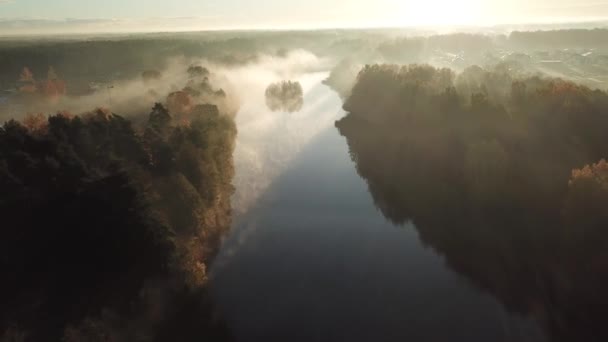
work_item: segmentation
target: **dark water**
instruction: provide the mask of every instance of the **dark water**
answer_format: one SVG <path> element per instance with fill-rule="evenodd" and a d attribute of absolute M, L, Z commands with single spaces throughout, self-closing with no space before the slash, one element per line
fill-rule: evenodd
<path fill-rule="evenodd" d="M 390 223 L 375 206 L 365 181 L 357 173 L 346 142 L 333 125 L 329 124 L 314 130 L 307 139 L 298 139 L 299 148 L 291 147 L 292 156 L 284 159 L 283 167 L 235 220 L 235 225 L 212 269 L 212 286 L 214 298 L 236 341 L 539 341 L 541 335 L 531 320 L 508 314 L 493 297 L 478 290 L 468 280 L 449 269 L 442 257 L 420 242 L 415 227 L 411 225 L 397 226 Z M 343 115 L 339 98 L 315 78 L 308 87 L 303 113 L 318 122 L 323 118 L 332 123 Z M 298 117 L 286 117 L 280 125 L 264 133 L 260 139 L 276 142 L 276 150 L 281 150 L 281 130 Z M 248 173 L 242 163 L 238 172 Z"/>

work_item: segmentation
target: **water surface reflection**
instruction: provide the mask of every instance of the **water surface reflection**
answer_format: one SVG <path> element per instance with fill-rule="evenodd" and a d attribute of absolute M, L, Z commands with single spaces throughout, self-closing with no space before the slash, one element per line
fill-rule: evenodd
<path fill-rule="evenodd" d="M 595 180 L 608 165 L 604 162 L 574 172 L 571 182 L 564 179 L 562 197 L 538 200 L 539 187 L 533 175 L 522 178 L 533 183 L 523 189 L 512 177 L 502 183 L 491 177 L 510 172 L 494 168 L 491 164 L 500 157 L 493 142 L 469 150 L 467 162 L 475 167 L 463 170 L 448 160 L 459 158 L 457 142 L 439 139 L 432 140 L 423 134 L 413 139 L 401 129 L 383 124 L 374 125 L 350 115 L 337 123 L 340 131 L 347 139 L 351 156 L 355 162 L 358 174 L 366 180 L 375 204 L 385 217 L 396 224 L 413 222 L 422 242 L 444 256 L 448 266 L 462 275 L 485 293 L 491 294 L 511 313 L 522 315 L 538 323 L 550 341 L 606 341 L 605 325 L 608 303 L 604 288 L 608 281 L 606 277 L 606 216 L 602 206 L 605 201 L 605 188 L 597 186 Z M 476 164 L 472 163 L 471 150 L 476 154 Z"/>
<path fill-rule="evenodd" d="M 358 175 L 345 140 L 332 125 L 311 136 L 298 149 L 288 150 L 291 155 L 284 169 L 255 201 L 255 205 L 239 217 L 214 266 L 212 281 L 213 295 L 238 341 L 281 340 L 299 341 L 374 340 L 385 341 L 422 340 L 439 341 L 533 341 L 542 340 L 533 323 L 516 315 L 508 314 L 494 298 L 476 290 L 469 281 L 448 269 L 443 259 L 421 244 L 413 225 L 394 225 L 376 208 L 365 181 Z M 305 109 L 312 102 L 317 104 L 308 116 L 322 122 L 333 121 L 343 116 L 339 97 L 318 83 L 305 98 Z M 276 142 L 274 151 L 282 151 L 284 132 L 277 128 L 267 131 Z"/>

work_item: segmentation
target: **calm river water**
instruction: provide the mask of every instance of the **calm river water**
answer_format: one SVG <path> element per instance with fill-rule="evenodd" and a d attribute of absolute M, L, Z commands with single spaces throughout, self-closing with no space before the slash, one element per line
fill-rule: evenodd
<path fill-rule="evenodd" d="M 390 223 L 375 206 L 365 181 L 357 173 L 345 140 L 334 126 L 334 122 L 344 115 L 341 99 L 321 82 L 327 73 L 314 73 L 299 77 L 305 91 L 305 106 L 299 113 L 271 113 L 263 105 L 263 92 L 259 91 L 246 102 L 238 116 L 239 138 L 236 154 L 235 224 L 212 268 L 212 294 L 236 341 L 542 341 L 536 327 L 527 319 L 508 314 L 493 297 L 478 290 L 468 280 L 449 269 L 442 257 L 420 242 L 415 227 L 411 225 L 397 226 Z"/>

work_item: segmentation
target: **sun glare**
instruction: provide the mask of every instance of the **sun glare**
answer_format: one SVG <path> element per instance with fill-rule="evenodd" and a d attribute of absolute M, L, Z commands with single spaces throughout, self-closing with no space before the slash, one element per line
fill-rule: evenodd
<path fill-rule="evenodd" d="M 460 1 L 444 0 L 415 0 L 403 2 L 401 6 L 401 10 L 403 14 L 401 24 L 406 26 L 419 25 L 475 25 L 481 23 L 480 12 L 480 5 L 477 0 L 464 0 Z"/>

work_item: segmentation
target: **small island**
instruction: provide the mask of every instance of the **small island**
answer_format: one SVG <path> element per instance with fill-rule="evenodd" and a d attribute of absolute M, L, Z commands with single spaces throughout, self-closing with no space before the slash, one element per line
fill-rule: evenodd
<path fill-rule="evenodd" d="M 267 106 L 272 111 L 282 111 L 291 113 L 300 111 L 303 105 L 303 90 L 300 82 L 284 81 L 278 83 L 274 83 L 268 86 L 265 93 Z"/>

